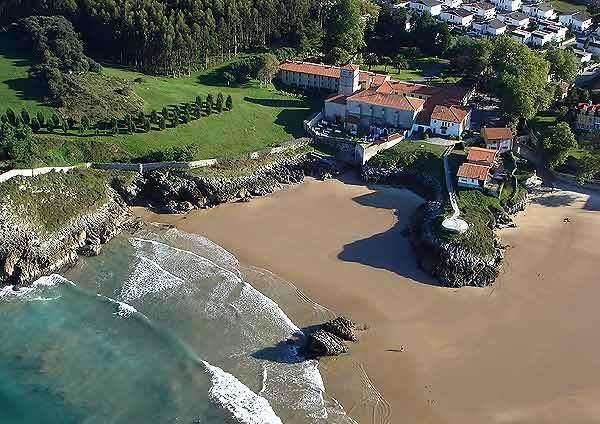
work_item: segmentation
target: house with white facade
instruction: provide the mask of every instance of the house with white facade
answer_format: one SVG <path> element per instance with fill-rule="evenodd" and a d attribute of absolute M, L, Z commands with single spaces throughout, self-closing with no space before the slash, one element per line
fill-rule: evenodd
<path fill-rule="evenodd" d="M 522 4 L 522 0 L 492 0 L 492 3 L 497 7 L 495 8 L 499 10 L 512 11 L 516 11 L 520 9 Z"/>
<path fill-rule="evenodd" d="M 545 45 L 554 41 L 554 34 L 543 30 L 536 30 L 531 33 L 530 45 L 540 47 Z"/>
<path fill-rule="evenodd" d="M 580 130 L 586 130 L 584 131 L 595 130 L 600 129 L 600 105 L 597 104 L 581 103 L 575 107 L 576 114 L 575 127 Z"/>
<path fill-rule="evenodd" d="M 508 152 L 512 149 L 513 143 L 513 133 L 511 129 L 506 127 L 496 128 L 485 127 L 481 129 L 481 135 L 486 145 L 486 148 L 496 150 L 500 153 Z"/>
<path fill-rule="evenodd" d="M 475 3 L 465 4 L 463 7 L 467 10 L 471 11 L 478 17 L 485 19 L 493 19 L 496 15 L 496 10 L 493 4 L 486 1 L 480 1 Z"/>
<path fill-rule="evenodd" d="M 463 4 L 463 0 L 439 0 L 443 2 L 443 7 L 452 8 L 458 8 Z"/>
<path fill-rule="evenodd" d="M 523 13 L 531 17 L 538 19 L 546 19 L 551 20 L 556 19 L 557 16 L 554 8 L 551 4 L 541 3 L 527 3 L 523 4 L 522 9 Z"/>
<path fill-rule="evenodd" d="M 593 40 L 589 42 L 588 41 L 586 51 L 590 53 L 593 57 L 600 57 L 600 41 L 594 40 Z"/>
<path fill-rule="evenodd" d="M 583 50 L 577 49 L 573 49 L 573 52 L 578 59 L 579 63 L 582 65 L 584 65 L 592 61 L 592 53 Z"/>
<path fill-rule="evenodd" d="M 503 22 L 508 25 L 519 28 L 525 28 L 529 25 L 530 19 L 527 15 L 519 11 L 514 11 L 508 13 L 498 14 L 497 19 Z"/>
<path fill-rule="evenodd" d="M 587 12 L 580 11 L 576 12 L 572 12 L 561 14 L 559 17 L 559 22 L 577 32 L 585 32 L 591 29 L 592 24 L 592 20 L 591 16 Z"/>
<path fill-rule="evenodd" d="M 564 26 L 559 25 L 559 24 L 552 21 L 544 20 L 539 20 L 538 23 L 538 29 L 548 32 L 553 34 L 553 41 L 560 43 L 566 39 L 568 29 Z"/>
<path fill-rule="evenodd" d="M 513 39 L 523 44 L 529 44 L 531 39 L 531 32 L 520 29 L 513 29 L 510 34 Z"/>
<path fill-rule="evenodd" d="M 440 19 L 450 24 L 466 28 L 471 26 L 475 15 L 471 12 L 461 8 L 456 9 L 444 8 L 440 15 Z"/>
<path fill-rule="evenodd" d="M 442 6 L 442 2 L 435 0 L 411 0 L 409 4 L 409 8 L 414 10 L 420 13 L 428 12 L 433 16 L 437 16 L 441 14 Z"/>
<path fill-rule="evenodd" d="M 492 149 L 473 147 L 468 150 L 467 161 L 461 165 L 457 173 L 458 182 L 458 186 L 464 188 L 484 189 L 487 185 L 490 175 L 490 171 L 495 162 L 498 151 L 497 149 Z"/>
<path fill-rule="evenodd" d="M 507 25 L 503 22 L 497 19 L 493 19 L 491 20 L 482 22 L 479 31 L 483 34 L 487 35 L 498 36 L 506 33 L 507 29 Z M 475 30 L 475 23 L 473 26 Z"/>
<path fill-rule="evenodd" d="M 470 128 L 471 114 L 471 110 L 463 106 L 449 105 L 436 105 L 431 113 L 430 126 L 431 132 L 436 135 L 448 136 L 452 136 L 457 138 L 461 136 L 464 130 Z"/>

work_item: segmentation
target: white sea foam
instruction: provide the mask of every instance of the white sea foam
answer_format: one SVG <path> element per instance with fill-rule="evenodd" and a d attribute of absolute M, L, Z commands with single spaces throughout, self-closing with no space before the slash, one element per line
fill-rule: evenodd
<path fill-rule="evenodd" d="M 275 413 L 266 399 L 256 394 L 243 384 L 234 376 L 226 372 L 221 369 L 202 360 L 210 375 L 212 384 L 209 393 L 209 397 L 214 404 L 227 411 L 228 415 L 241 424 L 282 424 L 281 420 Z"/>
<path fill-rule="evenodd" d="M 39 278 L 29 286 L 24 287 L 20 287 L 16 291 L 13 285 L 0 288 L 0 298 L 20 297 L 35 293 L 44 288 L 57 285 L 62 283 L 66 283 L 71 285 L 75 285 L 74 283 L 57 274 L 52 274 L 52 275 Z M 48 300 L 48 298 L 38 296 L 34 299 L 44 300 Z"/>
<path fill-rule="evenodd" d="M 129 318 L 133 314 L 138 312 L 136 308 L 124 302 L 116 300 L 106 296 L 99 294 L 96 295 L 99 297 L 105 299 L 109 301 L 117 306 L 117 311 L 113 314 L 122 318 Z"/>

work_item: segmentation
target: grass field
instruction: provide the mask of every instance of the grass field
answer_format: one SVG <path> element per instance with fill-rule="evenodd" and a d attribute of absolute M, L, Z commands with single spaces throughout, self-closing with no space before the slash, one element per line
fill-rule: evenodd
<path fill-rule="evenodd" d="M 100 147 L 103 152 L 115 152 L 115 159 L 134 158 L 175 146 L 194 144 L 198 159 L 241 154 L 260 149 L 303 135 L 303 120 L 322 106 L 322 98 L 309 99 L 293 97 L 279 93 L 272 85 L 262 86 L 254 80 L 242 86 L 229 87 L 222 84 L 215 69 L 195 73 L 188 77 L 178 78 L 147 76 L 125 69 L 105 67 L 103 71 L 108 76 L 114 76 L 130 81 L 136 94 L 144 100 L 144 111 L 149 112 L 155 109 L 159 111 L 166 106 L 193 101 L 198 94 L 204 99 L 211 92 L 215 98 L 219 92 L 233 97 L 233 110 L 202 117 L 198 120 L 160 131 L 156 129 L 146 133 L 122 134 L 114 136 L 103 135 L 95 136 L 91 130 L 82 136 L 76 131 L 72 131 L 67 135 L 55 133 L 43 133 L 37 136 L 40 144 L 36 150 L 40 153 L 32 162 L 36 165 L 63 165 L 78 160 L 95 160 L 81 141 Z M 32 113 L 42 110 L 48 117 L 56 110 L 42 103 L 42 92 L 33 80 L 28 78 L 27 71 L 32 64 L 31 58 L 17 48 L 14 42 L 4 35 L 0 39 L 0 109 L 3 113 L 8 106 L 18 112 L 24 107 Z M 111 88 L 99 86 L 98 90 Z"/>
<path fill-rule="evenodd" d="M 587 10 L 587 6 L 584 4 L 562 0 L 551 0 L 549 3 L 555 7 L 557 11 L 561 12 L 578 11 L 583 11 Z"/>
<path fill-rule="evenodd" d="M 9 38 L 6 34 L 0 34 L 0 109 L 2 113 L 9 107 L 18 112 L 24 107 L 32 113 L 39 111 L 50 113 L 52 109 L 42 103 L 42 91 L 40 86 L 28 78 L 28 70 L 34 63 L 30 56 L 17 47 L 13 40 Z"/>
<path fill-rule="evenodd" d="M 447 74 L 449 68 L 446 60 L 435 58 L 423 58 L 414 60 L 409 62 L 409 68 L 399 70 L 390 65 L 387 68 L 382 65 L 372 67 L 372 71 L 380 73 L 387 73 L 393 78 L 406 81 L 430 81 L 440 83 L 455 83 L 461 78 Z"/>

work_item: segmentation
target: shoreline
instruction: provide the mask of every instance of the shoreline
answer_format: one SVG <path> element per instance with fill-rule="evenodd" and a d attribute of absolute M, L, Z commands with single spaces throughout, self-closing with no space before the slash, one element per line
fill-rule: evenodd
<path fill-rule="evenodd" d="M 412 212 L 423 201 L 409 190 L 378 186 L 366 186 L 358 181 L 307 181 L 248 203 L 231 203 L 182 215 L 155 215 L 137 208 L 136 213 L 147 220 L 172 224 L 181 230 L 202 234 L 232 252 L 243 263 L 264 268 L 291 282 L 315 302 L 369 327 L 357 344 L 350 345 L 351 355 L 321 360 L 328 391 L 350 412 L 357 406 L 344 386 L 347 367 L 360 365 L 389 405 L 389 421 L 385 406 L 379 407 L 379 422 L 396 422 L 402 418 L 415 422 L 437 423 L 524 422 L 585 422 L 597 417 L 592 400 L 600 391 L 600 384 L 591 376 L 600 374 L 600 361 L 590 356 L 600 345 L 592 336 L 594 311 L 590 304 L 600 288 L 593 286 L 594 268 L 600 257 L 596 247 L 600 241 L 599 200 L 563 191 L 543 196 L 515 219 L 522 229 L 500 231 L 500 235 L 511 245 L 503 271 L 495 284 L 485 288 L 464 287 L 459 290 L 441 287 L 418 269 L 412 248 L 402 232 Z M 574 298 L 569 304 L 575 311 L 561 304 L 566 295 Z M 577 281 L 577 291 L 564 281 Z M 558 248 L 565 240 L 572 249 Z M 563 216 L 571 216 L 570 223 L 563 222 Z M 575 263 L 588 266 L 565 267 Z"/>

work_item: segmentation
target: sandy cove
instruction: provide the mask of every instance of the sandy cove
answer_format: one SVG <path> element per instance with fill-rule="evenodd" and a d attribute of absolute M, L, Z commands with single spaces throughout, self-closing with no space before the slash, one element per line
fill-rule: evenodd
<path fill-rule="evenodd" d="M 520 228 L 501 231 L 502 238 L 511 245 L 502 275 L 492 287 L 451 289 L 436 286 L 434 281 L 417 268 L 412 248 L 401 233 L 421 199 L 407 190 L 385 187 L 367 187 L 355 180 L 322 182 L 307 178 L 305 183 L 247 203 L 225 204 L 210 210 L 194 211 L 185 216 L 157 215 L 141 210 L 137 212 L 147 220 L 172 224 L 181 230 L 204 235 L 234 253 L 242 262 L 266 268 L 290 281 L 318 303 L 369 326 L 348 357 L 323 361 L 327 388 L 361 424 L 398 423 L 600 423 L 600 340 L 597 336 L 600 312 L 600 195 L 590 197 L 565 191 L 543 196 L 517 219 Z M 359 401 L 348 391 L 344 368 L 358 365 L 363 367 L 390 407 L 381 406 L 366 417 Z"/>

